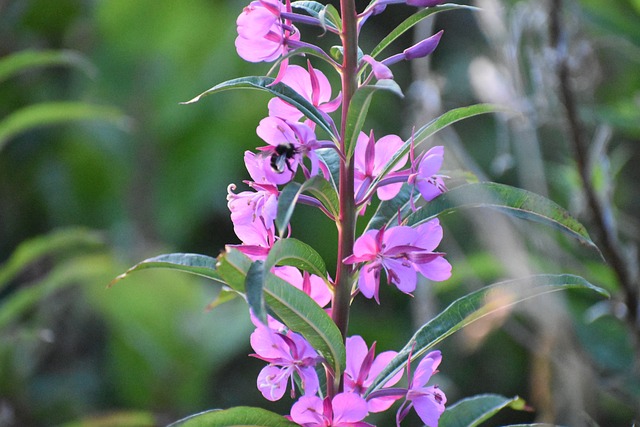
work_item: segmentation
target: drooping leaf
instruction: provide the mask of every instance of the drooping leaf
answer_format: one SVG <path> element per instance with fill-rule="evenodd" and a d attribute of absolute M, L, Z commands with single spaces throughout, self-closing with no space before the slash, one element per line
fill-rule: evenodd
<path fill-rule="evenodd" d="M 449 10 L 459 9 L 480 10 L 477 8 L 472 6 L 453 4 L 446 4 L 442 5 L 426 8 L 415 13 L 400 24 L 383 39 L 371 52 L 371 56 L 375 58 L 394 41 L 417 24 L 428 17 L 437 13 Z"/>
<path fill-rule="evenodd" d="M 168 427 L 297 427 L 298 425 L 288 420 L 283 416 L 261 408 L 249 407 L 235 407 L 224 410 L 212 410 L 192 415 L 169 425 Z"/>
<path fill-rule="evenodd" d="M 335 218 L 338 214 L 338 196 L 335 190 L 330 183 L 320 176 L 315 176 L 301 184 L 293 181 L 283 188 L 278 197 L 278 204 L 275 224 L 281 238 L 287 234 L 289 223 L 299 199 L 303 192 L 307 192 L 320 201 L 327 214 Z"/>
<path fill-rule="evenodd" d="M 0 83 L 24 71 L 39 67 L 62 66 L 69 66 L 76 67 L 84 72 L 90 77 L 95 77 L 97 71 L 94 65 L 85 57 L 77 52 L 66 50 L 25 50 L 10 54 L 0 59 Z"/>
<path fill-rule="evenodd" d="M 328 366 L 330 366 L 339 378 L 345 366 L 346 352 L 341 334 L 335 324 L 325 311 L 312 299 L 305 293 L 278 277 L 269 273 L 266 278 L 265 289 L 265 299 L 269 308 L 292 330 L 301 334 L 327 361 Z"/>
<path fill-rule="evenodd" d="M 227 247 L 226 251 L 221 254 L 217 259 L 217 271 L 225 283 L 232 289 L 243 294 L 245 291 L 245 282 L 247 273 L 252 263 L 251 259 L 236 249 L 231 247 Z"/>
<path fill-rule="evenodd" d="M 274 84 L 275 79 L 271 77 L 255 76 L 250 76 L 230 80 L 219 84 L 211 88 L 183 104 L 189 104 L 194 103 L 206 96 L 216 93 L 233 89 L 257 89 L 271 94 L 294 106 L 303 114 L 318 125 L 331 136 L 335 139 L 336 138 L 330 118 L 319 110 L 311 103 L 289 86 L 281 82 Z"/>
<path fill-rule="evenodd" d="M 327 272 L 324 261 L 317 251 L 307 244 L 297 239 L 291 238 L 277 240 L 270 250 L 267 258 L 265 262 L 265 268 L 268 272 L 273 266 L 280 265 L 287 265 L 296 267 L 316 275 L 322 278 L 326 278 Z"/>
<path fill-rule="evenodd" d="M 260 260 L 253 262 L 247 272 L 245 283 L 245 291 L 248 304 L 253 313 L 263 324 L 267 324 L 267 311 L 263 294 L 265 275 L 265 262 Z"/>
<path fill-rule="evenodd" d="M 130 274 L 139 270 L 161 268 L 170 269 L 189 273 L 201 276 L 219 282 L 223 282 L 223 280 L 216 270 L 216 259 L 205 255 L 186 253 L 173 253 L 171 254 L 165 254 L 147 259 L 135 265 L 122 274 L 113 279 L 109 286 L 113 285 L 117 282 L 125 278 Z"/>
<path fill-rule="evenodd" d="M 0 152 L 10 139 L 23 132 L 42 126 L 69 122 L 94 120 L 107 122 L 125 130 L 130 127 L 130 121 L 121 111 L 113 107 L 95 105 L 79 102 L 68 101 L 70 102 L 47 102 L 24 107 L 6 116 L 0 123 Z"/>
<path fill-rule="evenodd" d="M 454 109 L 444 113 L 424 126 L 414 133 L 413 138 L 414 147 L 418 147 L 430 137 L 439 131 L 461 120 L 478 115 L 490 113 L 512 111 L 500 106 L 491 104 L 479 104 L 471 106 Z M 400 159 L 409 153 L 411 144 L 411 137 L 403 145 L 391 158 L 371 185 L 375 185 L 388 174 Z"/>
<path fill-rule="evenodd" d="M 81 249 L 86 253 L 91 250 L 104 247 L 105 242 L 103 237 L 100 233 L 83 228 L 71 228 L 55 231 L 46 235 L 36 237 L 22 242 L 3 265 L 0 265 L 0 291 L 24 269 L 32 263 L 43 257 L 61 254 Z"/>
<path fill-rule="evenodd" d="M 394 80 L 385 79 L 379 81 L 374 85 L 368 85 L 358 88 L 350 101 L 345 130 L 345 148 L 346 158 L 350 159 L 353 154 L 358 137 L 366 119 L 373 94 L 379 90 L 387 90 L 395 93 L 402 97 L 402 92 L 399 86 Z"/>
<path fill-rule="evenodd" d="M 494 312 L 508 308 L 515 304 L 538 296 L 571 288 L 592 290 L 604 296 L 609 296 L 606 291 L 593 285 L 581 277 L 572 275 L 552 275 L 544 274 L 513 280 L 505 281 L 480 289 L 458 299 L 451 304 L 443 311 L 420 328 L 398 354 L 378 376 L 367 390 L 367 394 L 378 389 L 405 366 L 411 354 L 411 360 L 414 361 L 447 337 L 471 323 Z"/>
<path fill-rule="evenodd" d="M 292 9 L 299 9 L 304 11 L 309 15 L 319 20 L 324 27 L 330 27 L 335 30 L 340 31 L 341 27 L 341 20 L 336 8 L 329 4 L 327 5 L 314 1 L 307 1 L 303 0 L 301 1 L 296 1 L 291 3 Z"/>
<path fill-rule="evenodd" d="M 484 394 L 470 397 L 459 401 L 453 405 L 449 406 L 441 416 L 438 423 L 439 427 L 474 427 L 489 419 L 503 409 L 508 408 L 518 410 L 522 410 L 526 408 L 525 401 L 517 396 L 510 398 L 494 394 Z"/>
<path fill-rule="evenodd" d="M 335 150 L 330 148 L 322 148 L 315 150 L 315 152 L 321 160 L 327 167 L 329 171 L 330 177 L 330 183 L 334 189 L 337 194 L 339 186 L 339 172 L 341 159 Z"/>
<path fill-rule="evenodd" d="M 318 352 L 324 356 L 328 363 L 337 373 L 341 373 L 344 367 L 346 354 L 341 334 L 335 324 L 323 309 L 312 299 L 308 295 L 282 279 L 270 273 L 265 273 L 264 296 L 266 304 L 276 316 L 292 330 L 302 335 Z M 251 259 L 236 249 L 228 247 L 226 252 L 218 258 L 218 270 L 223 278 L 231 286 L 241 282 L 241 286 L 244 287 L 245 280 L 252 263 Z"/>
<path fill-rule="evenodd" d="M 480 207 L 495 209 L 513 216 L 538 222 L 551 226 L 563 232 L 585 244 L 597 249 L 583 226 L 564 209 L 547 198 L 525 190 L 501 184 L 489 182 L 462 185 L 440 195 L 406 218 L 407 225 L 416 225 L 427 221 L 435 217 L 461 208 Z"/>

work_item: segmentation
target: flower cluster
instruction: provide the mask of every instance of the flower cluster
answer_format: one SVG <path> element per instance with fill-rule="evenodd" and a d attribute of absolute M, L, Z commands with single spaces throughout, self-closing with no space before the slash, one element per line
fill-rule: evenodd
<path fill-rule="evenodd" d="M 282 238 L 275 226 L 281 189 L 296 178 L 332 180 L 331 169 L 323 156 L 329 150 L 342 162 L 353 161 L 353 205 L 361 215 L 372 203 L 393 200 L 405 185 L 410 188 L 410 206 L 415 212 L 419 197 L 426 203 L 447 190 L 440 172 L 445 149 L 438 145 L 416 157 L 413 138 L 406 141 L 396 135 L 386 135 L 376 139 L 373 132 L 360 132 L 351 154 L 343 151 L 331 113 L 343 107 L 343 94 L 333 91 L 328 77 L 307 60 L 304 66 L 289 64 L 290 59 L 309 50 L 339 71 L 341 66 L 336 59 L 316 46 L 302 42 L 297 25 L 315 25 L 326 31 L 338 33 L 337 28 L 320 13 L 309 13 L 307 1 L 304 5 L 276 0 L 257 0 L 248 5 L 237 19 L 236 49 L 241 58 L 251 62 L 279 62 L 278 74 L 273 83 L 292 90 L 313 109 L 336 133 L 324 141 L 316 135 L 318 118 L 307 117 L 298 107 L 276 96 L 268 102 L 268 115 L 257 125 L 256 134 L 266 144 L 244 154 L 244 161 L 251 180 L 245 181 L 250 190 L 235 193 L 235 185 L 229 185 L 227 200 L 235 232 L 241 243 L 235 247 L 255 261 L 266 259 L 275 243 Z M 398 426 L 412 407 L 427 426 L 436 426 L 447 399 L 437 386 L 425 386 L 441 361 L 441 354 L 435 350 L 425 356 L 411 375 L 407 360 L 408 387 L 395 387 L 404 373 L 399 371 L 372 392 L 368 388 L 398 354 L 391 351 L 375 354 L 375 343 L 369 348 L 360 335 L 346 338 L 346 367 L 342 373 L 332 372 L 325 359 L 303 336 L 272 317 L 263 323 L 252 316 L 256 328 L 251 337 L 253 356 L 268 363 L 258 375 L 257 387 L 267 400 L 280 400 L 288 389 L 295 401 L 288 418 L 304 427 L 350 426 L 363 427 L 372 425 L 363 421 L 368 414 L 385 411 L 401 400 L 396 416 Z M 451 274 L 451 266 L 437 249 L 444 233 L 437 219 L 412 226 L 405 225 L 399 217 L 399 223 L 366 230 L 354 243 L 352 253 L 341 261 L 360 273 L 351 291 L 352 298 L 359 294 L 380 304 L 380 284 L 383 270 L 388 283 L 409 295 L 416 289 L 419 274 L 433 281 L 447 280 Z M 363 54 L 357 69 L 361 84 L 394 78 L 389 66 L 399 61 L 423 57 L 433 52 L 442 36 L 440 32 L 401 52 L 381 61 Z M 309 295 L 320 307 L 326 308 L 332 300 L 335 286 L 330 277 L 320 277 L 290 266 L 275 266 L 270 272 Z M 401 0 L 377 0 L 358 16 L 358 32 L 369 16 L 383 12 L 386 6 Z M 341 375 L 343 387 L 327 394 L 320 387 L 319 366 L 324 364 L 328 383 L 337 374 Z M 303 193 L 297 201 L 321 208 L 333 221 L 338 219 L 317 198 Z M 443 2 L 407 0 L 408 5 L 431 7 Z"/>

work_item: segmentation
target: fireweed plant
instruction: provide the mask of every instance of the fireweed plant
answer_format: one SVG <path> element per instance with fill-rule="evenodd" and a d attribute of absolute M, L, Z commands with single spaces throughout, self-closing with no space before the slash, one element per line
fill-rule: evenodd
<path fill-rule="evenodd" d="M 238 192 L 234 184 L 229 185 L 227 199 L 234 230 L 241 243 L 229 245 L 217 259 L 195 254 L 168 254 L 145 260 L 116 279 L 138 269 L 160 267 L 198 274 L 224 284 L 214 306 L 240 296 L 246 300 L 255 330 L 249 337 L 254 357 L 265 362 L 255 384 L 266 400 L 293 399 L 289 414 L 283 416 L 263 409 L 243 407 L 210 411 L 178 421 L 176 425 L 246 426 L 366 427 L 368 415 L 393 410 L 398 427 L 412 410 L 426 426 L 475 424 L 504 407 L 522 408 L 522 399 L 490 395 L 476 396 L 448 406 L 446 391 L 431 381 L 444 357 L 434 346 L 456 330 L 497 309 L 495 296 L 509 294 L 509 304 L 553 291 L 569 288 L 588 288 L 604 293 L 577 275 L 542 275 L 495 284 L 464 296 L 420 328 L 402 350 L 376 353 L 376 345 L 349 333 L 349 310 L 354 298 L 374 299 L 380 305 L 380 287 L 386 284 L 410 296 L 421 278 L 443 282 L 452 275 L 452 266 L 438 247 L 444 235 L 437 215 L 462 207 L 489 206 L 517 216 L 544 222 L 592 246 L 586 230 L 555 203 L 523 190 L 494 183 L 471 183 L 448 190 L 440 170 L 446 153 L 444 146 L 424 147 L 431 134 L 466 117 L 502 110 L 486 104 L 451 110 L 404 138 L 396 135 L 379 135 L 363 126 L 375 91 L 386 90 L 402 95 L 390 69 L 395 63 L 425 57 L 437 49 L 442 30 L 397 54 L 383 55 L 392 42 L 422 20 L 438 12 L 467 7 L 430 0 L 375 0 L 359 13 L 353 0 L 341 0 L 340 9 L 313 1 L 256 0 L 246 6 L 237 19 L 236 51 L 245 61 L 274 63 L 269 76 L 239 78 L 219 84 L 188 102 L 195 102 L 206 95 L 231 89 L 252 89 L 269 92 L 268 114 L 257 126 L 257 135 L 265 144 L 243 155 L 249 177 L 248 190 Z M 308 244 L 294 238 L 289 221 L 298 202 L 318 208 L 338 227 L 337 270 L 330 275 L 320 255 Z M 385 37 L 367 54 L 358 47 L 359 34 L 371 16 L 383 13 L 387 7 L 403 7 L 414 7 L 416 12 Z M 324 37 L 334 36 L 340 43 L 326 51 L 302 38 L 301 28 L 318 26 Z M 341 88 L 332 88 L 329 78 L 312 63 L 321 61 L 340 78 Z M 356 236 L 356 224 L 367 209 L 376 209 L 363 234 Z"/>

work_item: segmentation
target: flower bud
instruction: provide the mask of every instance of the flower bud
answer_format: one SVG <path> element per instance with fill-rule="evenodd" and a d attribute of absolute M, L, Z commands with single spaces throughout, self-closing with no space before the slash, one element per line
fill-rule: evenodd
<path fill-rule="evenodd" d="M 430 54 L 435 50 L 438 45 L 443 32 L 443 29 L 434 35 L 408 48 L 403 51 L 404 55 L 404 59 L 409 60 L 420 58 L 424 57 Z"/>

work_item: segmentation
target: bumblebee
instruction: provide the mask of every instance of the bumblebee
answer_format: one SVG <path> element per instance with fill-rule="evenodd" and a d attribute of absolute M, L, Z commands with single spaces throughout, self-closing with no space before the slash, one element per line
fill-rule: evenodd
<path fill-rule="evenodd" d="M 290 163 L 294 156 L 299 153 L 298 149 L 289 143 L 283 143 L 276 146 L 273 153 L 270 158 L 270 163 L 271 167 L 275 172 L 280 173 L 284 172 L 285 167 L 292 173 L 294 173 Z"/>

